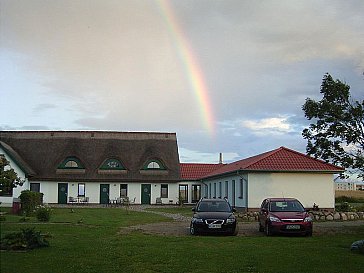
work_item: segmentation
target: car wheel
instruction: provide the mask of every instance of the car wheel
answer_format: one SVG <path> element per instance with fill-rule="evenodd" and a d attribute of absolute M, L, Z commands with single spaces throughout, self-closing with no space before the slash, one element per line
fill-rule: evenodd
<path fill-rule="evenodd" d="M 264 232 L 264 228 L 259 222 L 259 232 Z"/>
<path fill-rule="evenodd" d="M 265 226 L 265 232 L 266 236 L 272 236 L 272 233 L 270 225 L 267 223 Z"/>
<path fill-rule="evenodd" d="M 190 227 L 189 231 L 190 229 L 190 234 L 193 235 L 197 235 L 197 233 L 193 225 L 191 223 Z"/>

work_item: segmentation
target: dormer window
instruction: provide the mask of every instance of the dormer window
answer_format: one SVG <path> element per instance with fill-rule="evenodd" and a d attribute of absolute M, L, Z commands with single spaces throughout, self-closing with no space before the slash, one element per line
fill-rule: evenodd
<path fill-rule="evenodd" d="M 60 165 L 59 163 L 58 169 L 84 169 L 84 168 L 81 162 L 78 158 L 74 157 L 67 157 Z"/>
<path fill-rule="evenodd" d="M 158 162 L 154 161 L 153 161 L 149 163 L 147 167 L 147 169 L 161 169 L 161 168 Z"/>
<path fill-rule="evenodd" d="M 70 160 L 66 162 L 65 167 L 68 168 L 78 168 L 79 166 L 77 162 L 73 160 Z"/>
<path fill-rule="evenodd" d="M 164 170 L 166 169 L 162 163 L 160 161 L 156 160 L 153 160 L 149 161 L 145 164 L 143 169 L 146 170 Z"/>
<path fill-rule="evenodd" d="M 100 168 L 100 169 L 105 170 L 125 170 L 125 169 L 119 160 L 115 159 L 108 159 L 104 161 Z"/>

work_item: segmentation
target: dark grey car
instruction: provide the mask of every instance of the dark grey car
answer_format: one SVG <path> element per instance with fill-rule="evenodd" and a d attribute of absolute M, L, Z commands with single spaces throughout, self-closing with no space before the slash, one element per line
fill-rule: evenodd
<path fill-rule="evenodd" d="M 195 208 L 191 209 L 194 213 L 190 226 L 190 234 L 195 235 L 204 233 L 215 234 L 219 234 L 223 233 L 231 235 L 237 235 L 238 231 L 237 220 L 234 214 L 235 209 L 231 207 L 227 200 L 223 199 L 201 199 L 197 204 Z"/>

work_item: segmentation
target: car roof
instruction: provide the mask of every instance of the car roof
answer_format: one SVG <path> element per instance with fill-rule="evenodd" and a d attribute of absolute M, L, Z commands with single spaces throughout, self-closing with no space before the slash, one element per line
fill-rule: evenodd
<path fill-rule="evenodd" d="M 294 198 L 268 198 L 265 200 L 274 201 L 295 201 L 298 199 Z"/>
<path fill-rule="evenodd" d="M 215 202 L 213 201 L 217 202 L 215 201 L 222 202 L 227 202 L 227 201 L 226 199 L 218 198 L 212 198 L 210 199 L 204 198 L 199 201 L 201 202 L 209 201 L 212 202 L 210 201 Z"/>

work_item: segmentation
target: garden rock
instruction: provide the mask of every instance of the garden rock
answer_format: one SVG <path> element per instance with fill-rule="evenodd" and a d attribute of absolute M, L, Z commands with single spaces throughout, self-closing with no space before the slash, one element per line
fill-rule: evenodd
<path fill-rule="evenodd" d="M 350 249 L 353 251 L 359 251 L 363 253 L 364 253 L 364 240 L 360 240 L 358 241 L 357 241 L 352 244 Z"/>

